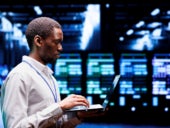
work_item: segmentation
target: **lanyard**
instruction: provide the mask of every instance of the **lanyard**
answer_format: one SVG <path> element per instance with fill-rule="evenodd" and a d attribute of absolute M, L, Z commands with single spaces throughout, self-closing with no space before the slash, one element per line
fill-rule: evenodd
<path fill-rule="evenodd" d="M 57 103 L 57 97 L 56 88 L 53 78 L 51 77 L 53 84 L 55 92 L 53 90 L 50 85 L 47 81 L 41 74 L 42 73 L 38 72 L 39 71 L 35 69 L 37 68 L 35 68 L 28 62 L 24 60 L 22 61 L 26 63 L 31 67 L 31 68 L 35 70 L 37 74 L 41 77 L 48 87 L 53 95 L 55 103 L 56 101 Z"/>

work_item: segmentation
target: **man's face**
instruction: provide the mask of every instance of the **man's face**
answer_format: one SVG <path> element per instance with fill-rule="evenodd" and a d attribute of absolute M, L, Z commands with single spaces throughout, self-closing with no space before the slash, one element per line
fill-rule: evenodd
<path fill-rule="evenodd" d="M 49 63 L 53 63 L 57 60 L 56 59 L 60 57 L 60 53 L 63 49 L 62 46 L 61 42 L 62 44 L 63 38 L 63 34 L 62 30 L 58 28 L 54 28 L 52 33 L 48 38 L 41 40 L 43 41 L 43 45 L 42 46 L 39 50 L 39 55 L 41 59 L 44 63 L 45 64 Z"/>

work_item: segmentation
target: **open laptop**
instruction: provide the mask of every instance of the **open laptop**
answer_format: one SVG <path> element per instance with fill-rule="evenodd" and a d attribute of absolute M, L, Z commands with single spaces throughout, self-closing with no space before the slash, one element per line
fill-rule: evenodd
<path fill-rule="evenodd" d="M 87 109 L 87 107 L 82 105 L 76 106 L 70 109 L 65 110 L 69 112 L 76 111 L 83 111 L 96 110 L 100 110 L 104 111 L 108 105 L 111 99 L 111 97 L 119 81 L 120 77 L 120 75 L 116 75 L 113 81 L 112 85 L 109 90 L 106 96 L 105 100 L 104 100 L 102 105 L 100 104 L 91 104 Z"/>

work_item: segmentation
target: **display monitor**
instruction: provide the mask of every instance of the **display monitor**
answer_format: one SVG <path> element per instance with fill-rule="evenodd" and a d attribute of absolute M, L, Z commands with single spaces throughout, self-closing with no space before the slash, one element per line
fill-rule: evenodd
<path fill-rule="evenodd" d="M 122 53 L 120 57 L 119 63 L 120 69 L 121 78 L 120 82 L 119 97 L 119 106 L 124 107 L 131 110 L 131 111 L 135 111 L 140 108 L 137 107 L 144 107 L 148 106 L 148 100 L 149 98 L 147 96 L 148 90 L 148 88 L 147 83 L 148 85 L 147 79 L 148 71 L 147 64 L 148 60 L 147 59 L 146 54 L 142 53 Z"/>
<path fill-rule="evenodd" d="M 77 94 L 81 94 L 82 89 L 81 85 L 82 75 L 82 62 L 81 55 L 78 53 L 65 53 L 61 54 L 61 55 L 59 59 L 58 58 L 54 66 L 54 75 L 58 81 L 59 87 L 61 94 L 66 95 L 72 94 L 73 93 Z"/>
<path fill-rule="evenodd" d="M 153 55 L 152 62 L 152 68 L 153 66 L 152 73 L 152 104 L 154 107 L 158 107 L 162 110 L 165 111 L 169 111 L 170 101 L 170 54 L 168 53 L 156 53 Z"/>
<path fill-rule="evenodd" d="M 114 66 L 114 58 L 112 53 L 88 53 L 87 58 L 86 65 L 87 69 L 86 78 L 87 76 L 86 83 L 86 92 L 88 100 L 92 103 L 96 103 L 97 102 L 101 99 L 103 100 L 105 98 L 106 94 L 107 93 L 110 86 L 112 86 L 112 81 L 114 77 L 115 73 Z"/>

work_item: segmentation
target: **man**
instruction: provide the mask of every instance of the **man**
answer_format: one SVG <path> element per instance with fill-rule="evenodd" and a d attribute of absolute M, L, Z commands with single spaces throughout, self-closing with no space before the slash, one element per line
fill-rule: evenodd
<path fill-rule="evenodd" d="M 89 106 L 88 101 L 82 96 L 73 94 L 69 96 L 62 100 L 60 100 L 60 95 L 58 85 L 56 80 L 52 75 L 53 71 L 45 65 L 52 63 L 56 61 L 56 59 L 60 57 L 60 53 L 62 49 L 63 34 L 61 26 L 58 22 L 48 17 L 40 17 L 32 20 L 28 25 L 26 32 L 26 37 L 30 50 L 29 56 L 24 55 L 22 58 L 22 62 L 15 67 L 8 75 L 6 79 L 2 88 L 1 94 L 2 102 L 1 106 L 2 110 L 2 115 L 4 126 L 6 128 L 69 128 L 73 128 L 82 122 L 81 121 L 84 117 L 95 116 L 95 113 L 87 113 L 83 112 L 73 113 L 65 113 L 65 110 L 73 107 L 79 105 Z"/>

